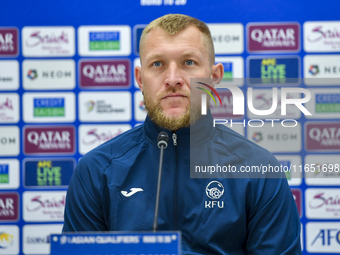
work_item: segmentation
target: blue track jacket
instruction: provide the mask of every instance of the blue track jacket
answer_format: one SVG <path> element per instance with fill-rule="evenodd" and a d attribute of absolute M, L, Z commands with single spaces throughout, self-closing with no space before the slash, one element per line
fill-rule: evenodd
<path fill-rule="evenodd" d="M 183 128 L 173 133 L 166 130 L 170 138 L 168 147 L 164 150 L 164 156 L 158 225 L 158 230 L 180 230 L 182 234 L 182 254 L 257 254 L 262 255 L 301 254 L 300 241 L 300 218 L 292 194 L 285 178 L 270 178 L 250 173 L 243 173 L 243 178 L 233 178 L 231 174 L 220 178 L 190 178 L 190 128 Z M 155 204 L 160 150 L 157 146 L 157 136 L 163 129 L 157 126 L 147 117 L 144 124 L 132 129 L 94 149 L 82 158 L 75 169 L 67 194 L 63 232 L 100 231 L 152 231 Z M 223 125 L 212 126 L 212 118 L 209 114 L 196 123 L 196 135 L 191 137 L 191 149 L 196 148 L 195 155 L 199 158 L 207 158 L 214 164 L 225 165 L 232 164 L 239 170 L 241 166 L 280 165 L 272 154 Z"/>

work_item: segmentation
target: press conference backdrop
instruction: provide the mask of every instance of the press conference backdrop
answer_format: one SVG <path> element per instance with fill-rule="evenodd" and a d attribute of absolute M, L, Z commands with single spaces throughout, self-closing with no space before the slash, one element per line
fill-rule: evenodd
<path fill-rule="evenodd" d="M 248 86 L 254 87 L 253 98 L 256 109 L 269 109 L 271 105 L 271 82 L 280 87 L 306 87 L 313 95 L 306 106 L 313 116 L 306 116 L 296 107 L 287 108 L 287 119 L 296 119 L 299 125 L 295 129 L 284 128 L 278 121 L 273 129 L 269 122 L 260 128 L 238 125 L 236 130 L 254 142 L 272 151 L 277 157 L 283 166 L 311 164 L 333 166 L 333 173 L 313 172 L 312 176 L 332 178 L 305 178 L 303 173 L 286 173 L 301 217 L 303 254 L 340 253 L 340 177 L 339 170 L 340 132 L 340 23 L 339 12 L 340 2 L 335 0 L 311 1 L 277 0 L 247 1 L 160 0 L 109 1 L 1 1 L 0 28 L 0 249 L 0 254 L 48 254 L 50 242 L 48 234 L 61 232 L 66 192 L 76 162 L 88 151 L 144 121 L 145 111 L 141 93 L 133 77 L 134 67 L 140 63 L 138 42 L 144 26 L 152 20 L 167 13 L 182 13 L 196 17 L 208 23 L 211 30 L 216 52 L 216 60 L 225 66 L 224 82 L 235 82 L 245 93 Z M 221 92 L 223 106 L 215 110 L 215 117 L 229 119 L 232 108 L 231 93 Z M 259 118 L 247 110 L 239 121 Z M 279 118 L 279 108 L 268 118 Z M 243 80 L 247 76 L 258 80 Z M 291 93 L 290 98 L 297 96 Z"/>

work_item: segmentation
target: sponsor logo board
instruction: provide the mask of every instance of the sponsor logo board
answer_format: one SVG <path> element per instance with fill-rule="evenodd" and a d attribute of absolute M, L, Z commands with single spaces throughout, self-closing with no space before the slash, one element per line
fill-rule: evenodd
<path fill-rule="evenodd" d="M 16 28 L 0 28 L 0 57 L 14 57 L 18 56 L 19 52 L 19 46 L 18 29 Z"/>
<path fill-rule="evenodd" d="M 144 121 L 147 115 L 147 114 L 144 103 L 144 99 L 142 94 L 141 91 L 136 91 L 134 94 L 134 114 L 136 121 Z"/>
<path fill-rule="evenodd" d="M 305 158 L 305 164 L 312 170 L 312 166 L 316 170 L 310 171 L 305 171 L 305 181 L 307 185 L 313 185 L 317 186 L 324 185 L 339 185 L 340 181 L 340 175 L 339 166 L 340 168 L 339 155 L 337 154 L 318 155 L 316 154 L 308 154 Z"/>
<path fill-rule="evenodd" d="M 78 51 L 80 56 L 114 56 L 131 55 L 131 27 L 124 25 L 126 26 L 80 26 L 78 29 Z"/>
<path fill-rule="evenodd" d="M 288 172 L 285 172 L 289 186 L 297 186 L 301 184 L 302 182 L 302 173 L 298 168 L 302 163 L 301 157 L 297 155 L 275 155 L 275 156 L 279 162 L 283 167 L 287 167 L 287 168 L 292 170 Z M 293 167 L 291 169 L 291 165 L 292 166 L 296 166 L 295 170 Z"/>
<path fill-rule="evenodd" d="M 210 30 L 214 46 L 215 52 L 216 55 L 223 54 L 239 54 L 243 53 L 244 49 L 244 28 L 242 24 L 234 23 L 236 24 L 226 24 L 220 23 L 222 24 L 207 24 Z"/>
<path fill-rule="evenodd" d="M 18 122 L 20 118 L 19 109 L 19 95 L 16 93 L 1 93 L 0 96 L 0 123 L 16 123 Z"/>
<path fill-rule="evenodd" d="M 19 64 L 17 60 L 1 60 L 0 63 L 0 90 L 17 90 L 19 87 Z"/>
<path fill-rule="evenodd" d="M 299 216 L 300 214 L 300 218 L 302 215 L 302 199 L 301 190 L 299 189 L 291 189 L 292 194 L 298 210 Z"/>
<path fill-rule="evenodd" d="M 15 192 L 7 193 L 2 193 L 4 192 L 0 193 L 0 222 L 17 221 L 19 220 L 19 194 Z"/>
<path fill-rule="evenodd" d="M 15 156 L 19 155 L 20 151 L 20 147 L 19 145 L 20 141 L 19 132 L 19 127 L 17 126 L 1 126 L 0 129 L 0 156 Z"/>
<path fill-rule="evenodd" d="M 297 23 L 251 23 L 247 25 L 247 48 L 249 52 L 254 53 L 286 52 L 298 52 L 300 49 L 300 25 Z"/>
<path fill-rule="evenodd" d="M 140 40 L 142 33 L 144 29 L 147 25 L 135 25 L 133 29 L 134 33 L 134 54 L 137 56 L 139 56 L 140 51 L 139 44 L 140 44 Z"/>
<path fill-rule="evenodd" d="M 46 27 L 48 26 L 40 27 L 31 27 L 27 26 L 22 29 L 22 52 L 25 57 L 70 57 L 74 56 L 75 52 L 75 32 L 74 27 L 70 26 L 58 27 Z"/>
<path fill-rule="evenodd" d="M 36 93 L 26 92 L 23 96 L 23 103 L 25 106 L 23 110 L 23 117 L 25 122 L 37 123 L 44 122 L 71 122 L 75 121 L 75 96 L 73 92 L 57 93 Z"/>
<path fill-rule="evenodd" d="M 27 155 L 41 155 L 48 154 L 46 155 L 55 154 L 74 154 L 75 150 L 75 130 L 74 126 L 26 126 L 23 131 L 24 139 L 24 153 Z"/>
<path fill-rule="evenodd" d="M 310 188 L 305 190 L 305 199 L 306 217 L 310 219 L 339 219 L 340 215 L 340 189 L 314 189 Z"/>
<path fill-rule="evenodd" d="M 220 63 L 223 65 L 224 69 L 224 74 L 222 79 L 219 85 L 216 86 L 217 89 L 220 86 L 227 85 L 231 84 L 237 86 L 243 86 L 244 84 L 244 61 L 242 57 L 216 57 L 215 60 L 216 63 Z"/>
<path fill-rule="evenodd" d="M 79 120 L 82 121 L 96 122 L 99 121 L 107 122 L 116 121 L 130 121 L 132 116 L 132 106 L 131 93 L 129 92 L 80 92 L 79 95 L 78 105 L 79 113 Z"/>
<path fill-rule="evenodd" d="M 326 253 L 338 253 L 340 248 L 340 222 L 308 222 L 306 225 L 306 234 L 305 232 L 306 240 L 306 249 L 308 252 L 325 254 Z"/>
<path fill-rule="evenodd" d="M 9 189 L 17 189 L 19 186 L 19 175 L 20 177 L 19 170 L 19 161 L 16 159 L 0 159 L 0 190 Z"/>
<path fill-rule="evenodd" d="M 74 60 L 24 60 L 22 66 L 23 87 L 27 90 L 52 90 L 75 89 L 75 64 Z"/>
<path fill-rule="evenodd" d="M 340 151 L 340 122 L 306 122 L 305 125 L 305 147 L 307 151 Z"/>
<path fill-rule="evenodd" d="M 264 123 L 263 127 L 249 127 L 248 125 L 247 138 L 250 140 L 273 153 L 280 152 L 300 152 L 302 146 L 301 131 L 301 124 L 299 123 L 294 127 L 286 127 L 279 125 L 272 125 L 272 123 Z"/>
<path fill-rule="evenodd" d="M 24 186 L 27 188 L 59 188 L 66 187 L 69 185 L 73 172 L 75 165 L 75 160 L 73 159 L 54 158 L 54 159 L 45 158 L 43 159 L 25 159 L 23 165 L 23 174 Z"/>
<path fill-rule="evenodd" d="M 306 85 L 340 85 L 340 55 L 306 55 L 303 60 L 304 64 L 304 81 Z"/>
<path fill-rule="evenodd" d="M 304 38 L 304 50 L 307 52 L 340 52 L 340 21 L 310 21 L 303 24 Z"/>
<path fill-rule="evenodd" d="M 19 254 L 20 239 L 19 232 L 19 227 L 14 225 L 1 225 L 0 228 L 0 254 L 4 254 L 9 255 Z"/>
<path fill-rule="evenodd" d="M 273 94 L 272 89 L 253 89 L 252 92 L 253 98 L 252 102 L 255 109 L 260 110 L 267 110 L 271 108 L 273 104 Z M 273 114 L 267 115 L 266 114 L 266 118 L 290 118 L 297 119 L 301 117 L 301 111 L 294 105 L 290 104 L 286 106 L 286 115 L 281 115 L 281 92 L 282 91 L 278 90 L 277 97 L 277 105 L 276 109 Z M 301 98 L 301 93 L 295 93 L 290 92 L 286 93 L 286 98 L 289 99 L 296 99 Z M 258 118 L 258 116 L 251 112 L 248 107 L 248 117 L 251 118 Z"/>
<path fill-rule="evenodd" d="M 79 67 L 80 87 L 85 88 L 101 88 L 99 87 L 108 88 L 129 88 L 131 83 L 130 63 L 130 59 L 112 60 L 106 60 L 81 60 L 79 63 Z"/>
<path fill-rule="evenodd" d="M 131 129 L 131 125 L 123 125 L 80 125 L 79 128 L 79 153 L 83 155 L 84 155 L 91 150 L 103 143 L 121 134 L 130 129 Z"/>
<path fill-rule="evenodd" d="M 299 85 L 300 81 L 300 58 L 297 56 L 268 56 L 266 57 L 248 57 L 248 64 L 247 71 L 248 83 L 251 85 L 271 85 L 275 84 L 286 85 Z"/>
<path fill-rule="evenodd" d="M 43 192 L 41 191 L 37 192 L 33 191 L 27 191 L 23 193 L 23 219 L 27 222 L 58 222 L 64 220 L 64 211 L 65 205 L 66 191 L 47 191 Z"/>
<path fill-rule="evenodd" d="M 62 232 L 63 224 L 40 224 L 38 225 L 23 225 L 23 254 L 49 254 L 51 251 L 50 242 L 51 244 L 50 234 L 59 234 Z"/>
<path fill-rule="evenodd" d="M 339 119 L 340 117 L 340 89 L 334 89 L 325 88 L 321 89 L 308 89 L 311 93 L 311 98 L 305 105 L 306 109 L 313 115 L 306 115 L 305 118 L 322 119 L 330 119 L 334 118 Z"/>

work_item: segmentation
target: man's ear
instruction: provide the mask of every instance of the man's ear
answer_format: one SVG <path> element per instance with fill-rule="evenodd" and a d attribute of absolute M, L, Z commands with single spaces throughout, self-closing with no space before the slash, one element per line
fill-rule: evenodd
<path fill-rule="evenodd" d="M 219 64 L 213 65 L 212 70 L 212 81 L 213 85 L 219 84 L 221 81 L 223 77 L 224 73 L 224 68 L 222 64 L 221 63 L 217 63 Z"/>
<path fill-rule="evenodd" d="M 137 82 L 139 87 L 143 94 L 143 85 L 141 75 L 141 67 L 137 66 L 135 68 L 135 78 Z"/>

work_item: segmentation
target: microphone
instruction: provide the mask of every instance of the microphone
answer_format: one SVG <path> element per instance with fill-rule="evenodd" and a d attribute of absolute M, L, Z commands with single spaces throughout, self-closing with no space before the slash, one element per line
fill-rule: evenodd
<path fill-rule="evenodd" d="M 158 222 L 159 201 L 161 185 L 162 166 L 163 162 L 164 149 L 168 146 L 169 137 L 167 133 L 165 131 L 161 131 L 158 135 L 157 140 L 157 144 L 160 149 L 160 153 L 159 168 L 158 176 L 157 189 L 155 207 L 155 211 L 153 225 L 153 232 L 157 232 Z"/>

